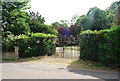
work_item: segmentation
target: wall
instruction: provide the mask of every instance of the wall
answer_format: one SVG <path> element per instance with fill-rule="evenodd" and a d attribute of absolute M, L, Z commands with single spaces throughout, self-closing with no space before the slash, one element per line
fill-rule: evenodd
<path fill-rule="evenodd" d="M 18 51 L 18 47 L 16 45 L 15 48 L 14 52 L 8 52 L 10 51 L 6 52 L 2 52 L 2 58 L 5 59 L 13 59 L 18 60 L 19 58 Z"/>

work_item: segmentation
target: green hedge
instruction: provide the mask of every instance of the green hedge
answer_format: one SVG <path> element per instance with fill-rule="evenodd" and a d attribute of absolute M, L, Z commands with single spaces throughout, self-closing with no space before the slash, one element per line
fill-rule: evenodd
<path fill-rule="evenodd" d="M 99 34 L 95 34 L 91 33 L 88 34 L 88 33 L 84 34 L 81 34 L 80 39 L 80 58 L 85 60 L 85 59 L 94 61 L 98 61 L 98 49 L 99 51 L 98 44 L 99 38 Z M 93 60 L 93 58 L 94 58 L 94 59 Z"/>
<path fill-rule="evenodd" d="M 19 56 L 22 58 L 27 57 L 40 56 L 48 54 L 49 55 L 55 54 L 56 50 L 55 52 L 56 49 L 54 48 L 56 48 L 55 43 L 56 36 L 54 35 L 49 34 L 37 33 L 31 33 L 29 37 L 24 35 L 15 36 L 13 35 L 8 36 L 6 39 L 3 39 L 5 40 L 4 43 L 3 47 L 5 47 L 10 48 L 16 46 L 14 45 L 19 46 Z M 9 39 L 7 43 L 6 40 L 7 39 Z"/>
<path fill-rule="evenodd" d="M 104 37 L 103 41 L 99 44 L 100 52 L 99 50 L 100 57 L 99 55 L 100 62 L 107 66 L 118 67 L 120 67 L 120 59 L 119 61 L 120 55 L 120 44 L 119 46 L 120 42 L 120 26 L 114 26 L 104 34 L 103 35 L 103 39 Z"/>
<path fill-rule="evenodd" d="M 106 66 L 115 67 L 119 67 L 120 65 L 120 60 L 117 58 L 120 58 L 120 44 L 119 46 L 120 40 L 120 26 L 113 26 L 112 28 L 108 30 L 94 31 L 90 31 L 90 30 L 82 32 L 80 35 L 81 35 L 80 38 L 80 59 L 89 60 L 101 63 L 105 65 Z"/>

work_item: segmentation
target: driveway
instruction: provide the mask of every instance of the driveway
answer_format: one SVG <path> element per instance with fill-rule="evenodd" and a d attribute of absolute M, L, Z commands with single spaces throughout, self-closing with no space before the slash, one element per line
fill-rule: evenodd
<path fill-rule="evenodd" d="M 2 72 L 2 78 L 5 79 L 118 79 L 118 72 L 114 72 L 102 71 L 82 69 L 73 68 L 60 65 L 54 65 L 41 63 L 37 61 L 38 62 L 18 62 L 12 63 L 8 62 L 4 62 L 2 66 L 3 67 Z"/>

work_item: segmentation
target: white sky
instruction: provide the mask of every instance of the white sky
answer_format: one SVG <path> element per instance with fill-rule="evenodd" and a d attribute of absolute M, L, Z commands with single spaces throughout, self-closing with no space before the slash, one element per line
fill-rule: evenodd
<path fill-rule="evenodd" d="M 92 7 L 95 7 L 96 6 L 101 9 L 105 9 L 110 6 L 110 4 L 118 0 L 31 0 L 31 4 L 30 2 L 31 7 L 30 11 L 33 11 L 37 12 L 37 11 L 43 16 L 41 17 L 45 17 L 46 23 L 46 24 L 50 24 L 54 22 L 58 22 L 57 21 L 59 22 L 61 20 L 70 20 L 72 16 L 78 14 L 76 15 L 81 15 L 86 14 L 88 10 Z"/>

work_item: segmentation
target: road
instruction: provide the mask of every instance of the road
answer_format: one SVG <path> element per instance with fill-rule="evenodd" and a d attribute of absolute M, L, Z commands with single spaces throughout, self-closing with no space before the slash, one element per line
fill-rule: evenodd
<path fill-rule="evenodd" d="M 72 68 L 65 66 L 60 65 L 46 64 L 41 63 L 37 61 L 35 62 L 12 62 L 14 63 L 4 62 L 2 65 L 2 78 L 5 79 L 118 79 L 118 73 L 116 72 L 101 71 L 93 70 L 82 69 Z"/>

